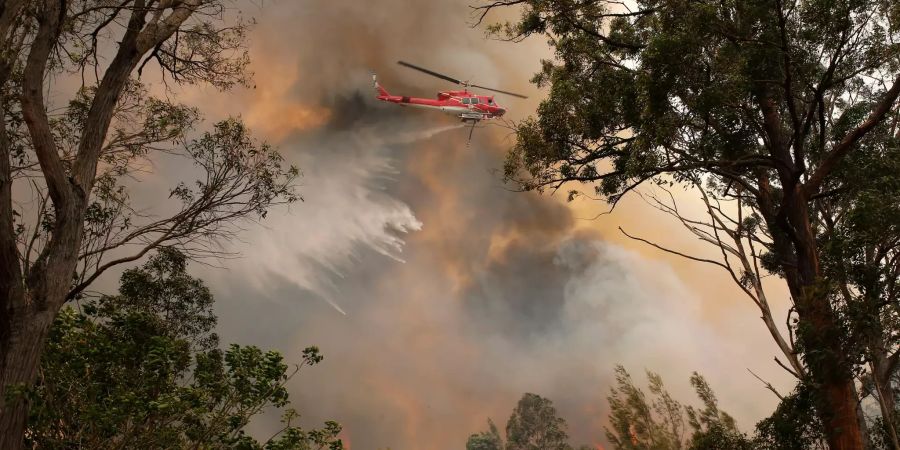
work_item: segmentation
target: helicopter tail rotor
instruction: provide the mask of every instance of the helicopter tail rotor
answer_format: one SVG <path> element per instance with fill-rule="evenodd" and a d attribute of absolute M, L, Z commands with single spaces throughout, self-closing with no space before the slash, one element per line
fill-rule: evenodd
<path fill-rule="evenodd" d="M 374 72 L 372 75 L 373 83 L 373 85 L 377 92 L 378 92 L 379 96 L 390 96 L 390 95 L 380 84 L 377 79 L 377 76 Z"/>

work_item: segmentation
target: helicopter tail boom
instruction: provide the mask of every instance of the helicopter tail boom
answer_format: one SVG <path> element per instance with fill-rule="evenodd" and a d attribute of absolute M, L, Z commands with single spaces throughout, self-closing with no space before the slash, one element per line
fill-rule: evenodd
<path fill-rule="evenodd" d="M 377 77 L 373 72 L 372 78 L 374 87 L 380 96 L 390 96 L 390 95 L 380 84 L 377 79 Z"/>

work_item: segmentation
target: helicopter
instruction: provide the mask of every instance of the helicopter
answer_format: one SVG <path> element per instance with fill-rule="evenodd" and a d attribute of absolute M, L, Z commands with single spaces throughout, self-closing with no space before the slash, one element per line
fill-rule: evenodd
<path fill-rule="evenodd" d="M 495 101 L 493 95 L 479 95 L 469 91 L 469 87 L 490 91 L 524 99 L 528 97 L 523 95 L 473 84 L 403 61 L 398 61 L 399 65 L 410 68 L 452 83 L 462 86 L 463 90 L 451 90 L 439 92 L 436 99 L 392 95 L 379 84 L 376 74 L 372 74 L 374 86 L 378 94 L 376 98 L 379 100 L 404 106 L 436 110 L 457 116 L 462 122 L 471 124 L 469 135 L 469 143 L 476 124 L 481 121 L 501 117 L 508 111 Z"/>

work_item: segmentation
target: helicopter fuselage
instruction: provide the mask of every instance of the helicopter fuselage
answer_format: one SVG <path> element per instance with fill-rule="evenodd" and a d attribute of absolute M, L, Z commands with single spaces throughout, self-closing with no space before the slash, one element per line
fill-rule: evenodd
<path fill-rule="evenodd" d="M 436 110 L 459 117 L 463 122 L 474 122 L 503 116 L 507 110 L 495 102 L 492 96 L 477 95 L 466 90 L 440 92 L 436 99 L 391 95 L 374 80 L 375 87 L 378 92 L 377 99 L 383 101 L 397 104 L 401 106 Z"/>

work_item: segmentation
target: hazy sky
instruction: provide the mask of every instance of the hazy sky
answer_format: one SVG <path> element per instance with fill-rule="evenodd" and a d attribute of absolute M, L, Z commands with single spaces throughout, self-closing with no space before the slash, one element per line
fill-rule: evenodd
<path fill-rule="evenodd" d="M 616 213 L 587 221 L 606 205 L 588 201 L 566 204 L 563 198 L 511 192 L 496 173 L 511 142 L 508 130 L 494 125 L 477 129 L 471 146 L 466 147 L 466 133 L 451 116 L 376 103 L 369 73 L 374 70 L 391 93 L 429 97 L 451 85 L 395 65 L 399 58 L 486 85 L 529 94 L 530 100 L 496 97 L 516 120 L 531 114 L 544 94 L 527 82 L 549 52 L 541 38 L 517 44 L 486 40 L 482 29 L 473 29 L 468 2 L 451 0 L 272 0 L 240 4 L 244 14 L 258 20 L 250 41 L 256 88 L 223 93 L 197 87 L 178 94 L 181 101 L 200 106 L 210 119 L 238 114 L 303 170 L 299 191 L 306 201 L 271 214 L 261 227 L 250 227 L 232 247 L 244 256 L 226 263 L 227 269 L 195 268 L 216 293 L 222 340 L 276 348 L 295 360 L 304 346 L 319 345 L 326 361 L 300 374 L 290 385 L 296 405 L 309 424 L 332 418 L 345 425 L 344 440 L 355 450 L 390 447 L 395 450 L 462 449 L 469 434 L 485 429 L 488 416 L 502 427 L 520 395 L 530 391 L 550 398 L 568 423 L 573 444 L 604 444 L 603 427 L 613 366 L 621 362 L 642 382 L 644 368 L 662 373 L 673 394 L 692 402 L 688 380 L 692 370 L 703 372 L 719 395 L 722 408 L 734 414 L 747 431 L 777 400 L 745 369 L 750 368 L 779 387 L 790 385 L 785 373 L 771 361 L 777 351 L 752 306 L 717 270 L 675 259 L 623 239 L 617 226 L 702 254 L 705 250 L 639 201 L 626 201 Z M 254 425 L 258 431 L 271 428 L 269 420 Z"/>

